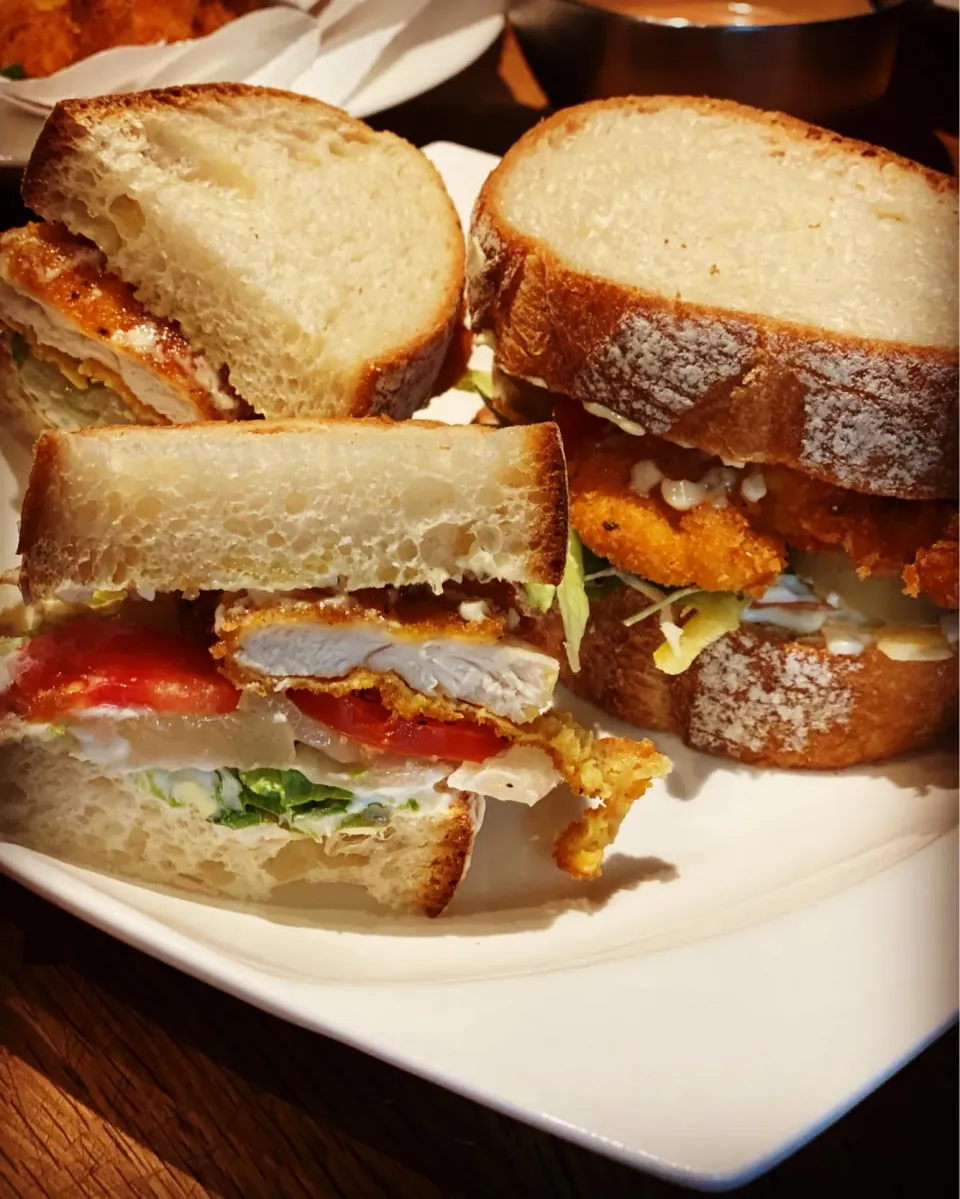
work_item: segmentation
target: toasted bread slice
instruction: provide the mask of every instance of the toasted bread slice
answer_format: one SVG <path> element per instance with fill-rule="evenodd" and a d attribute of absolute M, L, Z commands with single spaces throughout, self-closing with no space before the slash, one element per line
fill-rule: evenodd
<path fill-rule="evenodd" d="M 644 607 L 647 600 L 627 587 L 591 601 L 590 622 L 580 651 L 581 671 L 574 675 L 562 664 L 561 680 L 575 693 L 638 727 L 676 733 L 694 749 L 760 766 L 828 769 L 881 760 L 925 744 L 957 720 L 957 657 L 938 661 L 894 661 L 872 646 L 858 655 L 837 655 L 770 625 L 746 624 L 707 647 L 682 674 L 668 675 L 655 667 L 652 654 L 665 638 L 655 618 L 625 629 L 623 619 Z M 541 628 L 543 647 L 555 650 L 563 635 L 552 616 Z"/>
<path fill-rule="evenodd" d="M 259 412 L 269 417 L 389 415 L 406 418 L 428 398 L 456 324 L 463 285 L 463 237 L 457 214 L 435 168 L 419 150 L 391 133 L 377 133 L 341 111 L 304 96 L 238 84 L 210 84 L 58 103 L 44 127 L 24 176 L 23 195 L 31 208 L 99 244 L 111 269 L 130 285 L 151 313 L 178 321 L 192 346 L 204 352 L 216 368 L 229 367 L 231 385 Z"/>
<path fill-rule="evenodd" d="M 40 359 L 57 365 L 67 378 L 79 386 L 102 382 L 127 402 L 133 419 L 147 423 L 182 423 L 239 417 L 249 411 L 203 358 L 192 350 L 175 323 L 152 316 L 135 298 L 131 288 L 105 270 L 101 252 L 55 224 L 35 222 L 0 234 L 0 322 L 25 338 Z"/>
<path fill-rule="evenodd" d="M 0 837 L 71 862 L 135 880 L 242 900 L 265 900 L 286 883 L 345 883 L 363 886 L 381 905 L 436 916 L 447 906 L 468 867 L 474 840 L 483 818 L 483 798 L 458 792 L 446 810 L 429 816 L 406 810 L 397 811 L 389 825 L 342 830 L 322 841 L 272 824 L 239 832 L 207 821 L 191 806 L 174 807 L 121 777 L 106 778 L 99 768 L 35 742 L 21 742 L 0 747 Z"/>
<path fill-rule="evenodd" d="M 474 330 L 494 335 L 499 367 L 582 401 L 596 403 L 668 439 L 729 459 L 780 463 L 852 490 L 910 498 L 948 498 L 957 494 L 957 181 L 886 152 L 786 117 L 722 101 L 676 97 L 626 97 L 582 105 L 551 116 L 520 139 L 486 181 L 474 211 L 468 259 L 468 296 Z"/>
<path fill-rule="evenodd" d="M 22 579 L 32 598 L 90 590 L 182 591 L 309 588 L 341 584 L 348 589 L 424 583 L 435 587 L 468 576 L 516 582 L 559 583 L 566 558 L 567 497 L 564 459 L 557 428 L 550 424 L 494 430 L 419 421 L 396 424 L 385 420 L 275 423 L 259 421 L 156 428 L 90 429 L 74 433 L 48 432 L 39 439 L 22 512 L 19 552 L 23 555 Z"/>

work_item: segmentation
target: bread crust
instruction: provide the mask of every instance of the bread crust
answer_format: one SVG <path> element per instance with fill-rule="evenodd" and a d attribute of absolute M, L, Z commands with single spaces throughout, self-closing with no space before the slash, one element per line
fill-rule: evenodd
<path fill-rule="evenodd" d="M 876 159 L 921 176 L 937 192 L 956 193 L 956 181 L 888 152 L 775 113 L 765 113 L 732 102 L 679 97 L 627 97 L 585 104 L 547 118 L 521 138 L 487 179 L 473 211 L 467 290 L 474 331 L 494 334 L 498 366 L 511 375 L 539 379 L 552 390 L 604 406 L 663 437 L 729 459 L 777 462 L 852 490 L 916 499 L 957 496 L 957 351 L 846 335 L 767 317 L 673 299 L 571 270 L 549 245 L 519 232 L 500 211 L 501 188 L 516 162 L 538 141 L 581 128 L 595 111 L 609 108 L 654 111 L 670 106 L 731 115 L 775 127 L 789 137 L 820 141 L 834 151 Z"/>
<path fill-rule="evenodd" d="M 186 109 L 215 100 L 228 104 L 258 97 L 306 107 L 362 129 L 370 128 L 343 110 L 304 95 L 239 83 L 210 83 L 58 102 L 46 121 L 24 172 L 21 190 L 25 203 L 36 212 L 56 220 L 57 166 L 84 135 L 87 122 L 107 121 L 126 114 L 175 108 Z M 404 420 L 429 401 L 460 318 L 460 308 L 465 285 L 465 246 L 459 233 L 447 245 L 449 281 L 433 321 L 414 338 L 362 369 L 352 399 L 341 415 L 356 417 L 382 415 Z M 452 231 L 460 229 L 459 217 L 438 170 L 426 160 L 449 213 Z M 279 396 L 272 411 L 263 411 L 267 417 L 308 416 L 309 412 L 295 411 Z M 388 132 L 377 135 L 416 148 L 408 140 Z"/>
<path fill-rule="evenodd" d="M 121 779 L 104 777 L 96 767 L 27 740 L 0 746 L 0 837 L 88 867 L 145 882 L 176 887 L 196 893 L 237 899 L 268 900 L 275 886 L 299 881 L 359 884 L 387 906 L 435 918 L 447 907 L 469 866 L 475 836 L 481 824 L 485 805 L 482 797 L 458 791 L 443 814 L 427 818 L 399 813 L 393 838 L 368 842 L 362 854 L 326 850 L 304 834 L 291 833 L 272 848 L 274 854 L 299 843 L 303 848 L 300 871 L 280 877 L 272 874 L 269 853 L 258 860 L 256 872 L 244 879 L 231 873 L 217 856 L 218 828 L 182 809 L 170 816 L 169 837 L 203 836 L 208 844 L 208 871 L 193 867 L 188 874 L 161 857 L 151 856 L 150 831 L 141 836 L 135 853 L 121 839 L 111 847 L 99 844 L 82 823 L 85 803 L 116 810 L 116 824 L 136 825 L 136 812 L 162 804 Z M 403 851 L 416 871 L 400 885 L 394 876 L 388 884 L 381 876 L 395 843 L 403 837 L 409 844 Z M 165 810 L 153 810 L 152 828 L 165 829 Z M 50 808 L 64 817 L 56 823 L 39 819 Z M 413 851 L 410 847 L 419 825 L 423 838 Z"/>
<path fill-rule="evenodd" d="M 18 551 L 22 556 L 21 582 L 26 592 L 36 598 L 54 593 L 72 570 L 71 534 L 65 527 L 61 490 L 69 471 L 68 458 L 69 438 L 122 439 L 131 434 L 129 427 L 102 427 L 67 433 L 51 430 L 42 434 L 35 443 L 33 464 L 21 511 Z M 562 579 L 566 558 L 568 507 L 566 465 L 559 430 L 554 423 L 526 427 L 523 453 L 517 461 L 537 479 L 541 496 L 524 553 L 529 580 L 557 584 Z M 368 419 L 226 422 L 181 427 L 137 426 L 134 435 L 148 437 L 197 436 L 223 442 L 238 438 L 269 437 L 278 433 L 308 434 L 351 425 L 363 436 L 380 429 L 401 440 L 425 428 L 442 430 L 459 438 L 485 437 L 498 432 L 495 428 L 476 426 L 453 427 L 435 421 L 398 422 L 382 417 Z M 178 590 L 177 581 L 172 579 L 167 590 Z"/>
<path fill-rule="evenodd" d="M 689 747 L 758 766 L 830 770 L 885 759 L 928 743 L 957 720 L 957 657 L 941 662 L 894 662 L 872 646 L 859 655 L 841 656 L 795 639 L 789 632 L 767 625 L 745 625 L 706 648 L 683 674 L 669 676 L 653 666 L 652 653 L 663 640 L 656 618 L 625 629 L 621 622 L 648 602 L 625 586 L 591 602 L 590 620 L 580 653 L 581 673 L 573 676 L 561 658 L 561 679 L 571 690 L 613 715 L 638 726 L 678 734 Z M 552 648 L 563 635 L 552 613 L 538 633 L 546 649 Z"/>

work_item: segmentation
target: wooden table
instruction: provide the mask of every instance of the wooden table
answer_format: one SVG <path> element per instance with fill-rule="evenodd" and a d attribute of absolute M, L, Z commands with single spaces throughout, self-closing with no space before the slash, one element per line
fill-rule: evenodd
<path fill-rule="evenodd" d="M 474 1196 L 489 1199 L 539 1196 L 654 1199 L 687 1193 L 566 1144 L 331 1041 L 284 1024 L 119 944 L 10 883 L 0 879 L 0 1199 L 155 1196 L 245 1199 L 303 1196 L 392 1199 Z M 816 1196 L 827 1186 L 846 1196 L 908 1196 L 925 1199 L 956 1193 L 957 1035 L 954 1029 L 812 1144 L 743 1192 L 749 1199 Z M 544 100 L 509 40 L 451 83 L 374 121 L 422 143 L 446 138 L 499 153 L 539 116 Z M 945 152 L 928 134 L 914 153 L 942 167 Z M 9 224 L 21 216 L 8 186 L 0 211 Z M 886 140 L 903 150 L 903 114 L 898 112 Z"/>

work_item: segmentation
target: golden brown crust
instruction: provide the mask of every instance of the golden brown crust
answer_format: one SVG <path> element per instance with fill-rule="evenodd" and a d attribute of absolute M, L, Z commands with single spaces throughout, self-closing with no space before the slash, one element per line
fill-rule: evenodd
<path fill-rule="evenodd" d="M 456 890 L 469 865 L 475 834 L 482 818 L 483 800 L 479 797 L 460 792 L 448 811 L 443 834 L 433 859 L 421 882 L 418 895 L 418 906 L 428 918 L 440 915 L 453 898 Z"/>
<path fill-rule="evenodd" d="M 922 593 L 927 594 L 935 604 L 948 608 L 957 609 L 960 605 L 960 546 L 958 542 L 960 523 L 955 515 L 943 538 L 939 539 L 928 547 L 918 550 L 914 561 L 906 566 L 903 572 L 906 594 L 916 597 Z"/>
<path fill-rule="evenodd" d="M 235 658 L 247 636 L 260 628 L 280 628 L 305 624 L 323 627 L 349 626 L 355 629 L 370 628 L 389 633 L 398 639 L 417 643 L 436 636 L 451 636 L 464 641 L 496 643 L 503 636 L 507 613 L 494 613 L 476 620 L 467 620 L 460 616 L 455 603 L 441 596 L 398 594 L 393 587 L 379 590 L 365 589 L 350 594 L 351 603 L 324 603 L 330 593 L 278 594 L 269 602 L 252 605 L 240 600 L 224 603 L 217 616 L 216 629 L 218 640 L 212 651 L 215 657 Z"/>
<path fill-rule="evenodd" d="M 794 640 L 789 633 L 769 626 L 745 625 L 706 648 L 687 671 L 670 677 L 654 667 L 651 654 L 663 639 L 656 619 L 625 628 L 622 621 L 647 602 L 625 587 L 591 603 L 591 618 L 581 649 L 582 671 L 574 677 L 562 664 L 561 678 L 569 688 L 608 712 L 638 726 L 679 734 L 687 745 L 712 754 L 766 767 L 829 769 L 885 759 L 927 743 L 957 720 L 957 661 L 907 662 L 891 660 L 872 646 L 860 655 L 840 656 Z M 563 634 L 552 618 L 542 625 L 539 638 L 549 650 Z"/>
<path fill-rule="evenodd" d="M 535 476 L 539 481 L 542 499 L 538 507 L 539 520 L 531 532 L 531 560 L 537 571 L 535 575 L 531 571 L 531 579 L 560 584 L 565 570 L 569 520 L 569 500 L 566 462 L 559 430 L 554 423 L 546 423 L 537 427 L 545 431 L 531 449 Z"/>
<path fill-rule="evenodd" d="M 196 410 L 196 419 L 217 420 L 242 415 L 244 407 L 238 399 L 231 410 L 225 412 L 196 378 L 196 355 L 175 323 L 154 316 L 136 299 L 131 288 L 105 269 L 103 257 L 93 245 L 73 236 L 59 223 L 33 222 L 0 235 L 0 276 L 19 292 L 64 316 L 78 333 L 109 348 L 112 353 L 126 356 L 167 383 Z M 92 360 L 80 362 L 80 374 L 108 382 L 141 416 L 144 406 L 115 372 Z M 136 345 L 136 335 L 148 334 L 151 348 Z M 37 340 L 28 327 L 17 327 L 33 343 Z M 161 415 L 153 412 L 153 420 L 166 421 Z M 134 341 L 123 339 L 134 330 Z"/>
<path fill-rule="evenodd" d="M 378 362 L 366 371 L 351 416 L 384 415 L 400 420 L 410 417 L 434 395 L 439 394 L 438 379 L 446 372 L 448 356 L 456 357 L 462 352 L 465 275 L 465 247 L 460 228 L 460 220 L 440 174 L 430 162 L 430 168 L 438 188 L 444 196 L 456 235 L 447 249 L 456 265 L 432 328 L 422 332 L 405 346 Z"/>
<path fill-rule="evenodd" d="M 319 115 L 324 113 L 367 130 L 367 126 L 340 109 L 304 95 L 238 83 L 211 83 L 151 90 L 134 93 L 58 102 L 46 121 L 24 173 L 21 191 L 27 205 L 44 216 L 58 199 L 56 180 L 58 159 L 70 154 L 88 122 L 102 121 L 132 113 L 173 108 L 187 109 L 215 99 L 227 105 L 257 97 L 306 106 Z M 465 277 L 465 250 L 458 215 L 438 170 L 426 159 L 439 191 L 443 194 L 451 221 L 451 236 L 447 250 L 453 267 L 445 294 L 439 304 L 434 322 L 417 336 L 364 370 L 346 415 L 357 417 L 382 415 L 405 420 L 430 399 L 461 317 Z M 393 134 L 381 135 L 413 147 L 410 142 Z"/>
<path fill-rule="evenodd" d="M 496 337 L 498 366 L 513 376 L 541 379 L 554 391 L 601 404 L 664 437 L 729 459 L 762 460 L 792 467 L 848 489 L 915 499 L 957 496 L 957 351 L 831 333 L 795 323 L 664 297 L 572 271 L 547 244 L 518 232 L 500 212 L 500 186 L 515 163 L 533 143 L 581 127 L 597 108 L 630 108 L 644 112 L 673 105 L 729 114 L 775 126 L 791 136 L 819 140 L 846 153 L 874 158 L 917 174 L 937 192 L 956 192 L 954 180 L 891 154 L 789 118 L 726 102 L 676 97 L 624 97 L 580 106 L 546 119 L 520 139 L 486 181 L 474 210 L 471 240 L 478 253 L 468 272 L 467 293 L 475 332 L 488 331 Z M 656 357 L 659 370 L 642 374 L 633 364 Z"/>
<path fill-rule="evenodd" d="M 693 451 L 682 450 L 661 439 L 611 433 L 572 458 L 570 473 L 571 521 L 584 543 L 594 552 L 621 568 L 668 587 L 694 585 L 706 590 L 724 590 L 762 594 L 786 566 L 786 548 L 780 536 L 755 529 L 751 506 L 733 496 L 722 508 L 707 502 L 681 512 L 669 506 L 656 487 L 641 495 L 630 487 L 633 464 L 643 460 L 654 462 L 667 478 L 699 480 L 717 463 Z"/>
<path fill-rule="evenodd" d="M 860 575 L 902 575 L 913 596 L 924 590 L 940 606 L 956 608 L 956 505 L 950 501 L 915 501 L 868 495 L 839 488 L 785 467 L 723 468 L 728 485 L 723 507 L 702 503 L 683 513 L 671 508 L 656 485 L 640 496 L 632 487 L 632 469 L 637 462 L 651 461 L 667 479 L 700 481 L 722 466 L 720 460 L 653 437 L 619 433 L 610 422 L 587 414 L 577 402 L 561 399 L 557 416 L 569 447 L 571 520 L 586 545 L 616 566 L 668 587 L 693 584 L 705 590 L 725 590 L 760 594 L 787 565 L 787 547 L 814 553 L 843 549 Z M 742 490 L 750 476 L 763 487 L 759 498 L 747 501 Z"/>
<path fill-rule="evenodd" d="M 27 487 L 21 506 L 19 533 L 18 554 L 24 553 L 25 549 L 42 543 L 48 533 L 50 501 L 57 493 L 62 476 L 61 457 L 62 437 L 57 431 L 47 430 L 40 435 L 34 444 L 33 459 Z M 29 573 L 24 562 L 21 572 L 22 585 L 29 591 Z"/>
<path fill-rule="evenodd" d="M 87 119 L 104 120 L 130 112 L 139 113 L 171 107 L 189 109 L 200 100 L 216 99 L 226 103 L 258 96 L 321 109 L 348 120 L 349 113 L 301 94 L 240 83 L 219 82 L 189 85 L 60 101 L 54 107 L 44 125 L 25 169 L 21 185 L 21 194 L 26 205 L 42 216 L 51 180 L 47 170 L 62 154 L 70 152 L 76 139 L 83 131 L 82 120 Z"/>

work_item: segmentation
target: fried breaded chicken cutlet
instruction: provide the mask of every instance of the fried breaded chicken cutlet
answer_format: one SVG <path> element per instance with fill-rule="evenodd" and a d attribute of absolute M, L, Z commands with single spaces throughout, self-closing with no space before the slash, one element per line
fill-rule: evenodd
<path fill-rule="evenodd" d="M 582 540 L 588 609 L 578 671 L 564 670 L 563 679 L 574 691 L 633 723 L 677 732 L 698 749 L 759 764 L 827 768 L 888 757 L 929 741 L 955 721 L 957 704 L 957 182 L 895 156 L 787 118 L 724 102 L 647 96 L 585 105 L 551 116 L 514 146 L 487 180 L 473 214 L 468 289 L 472 326 L 494 349 L 491 407 L 505 420 L 554 418 L 561 427 L 569 467 L 571 522 Z"/>

